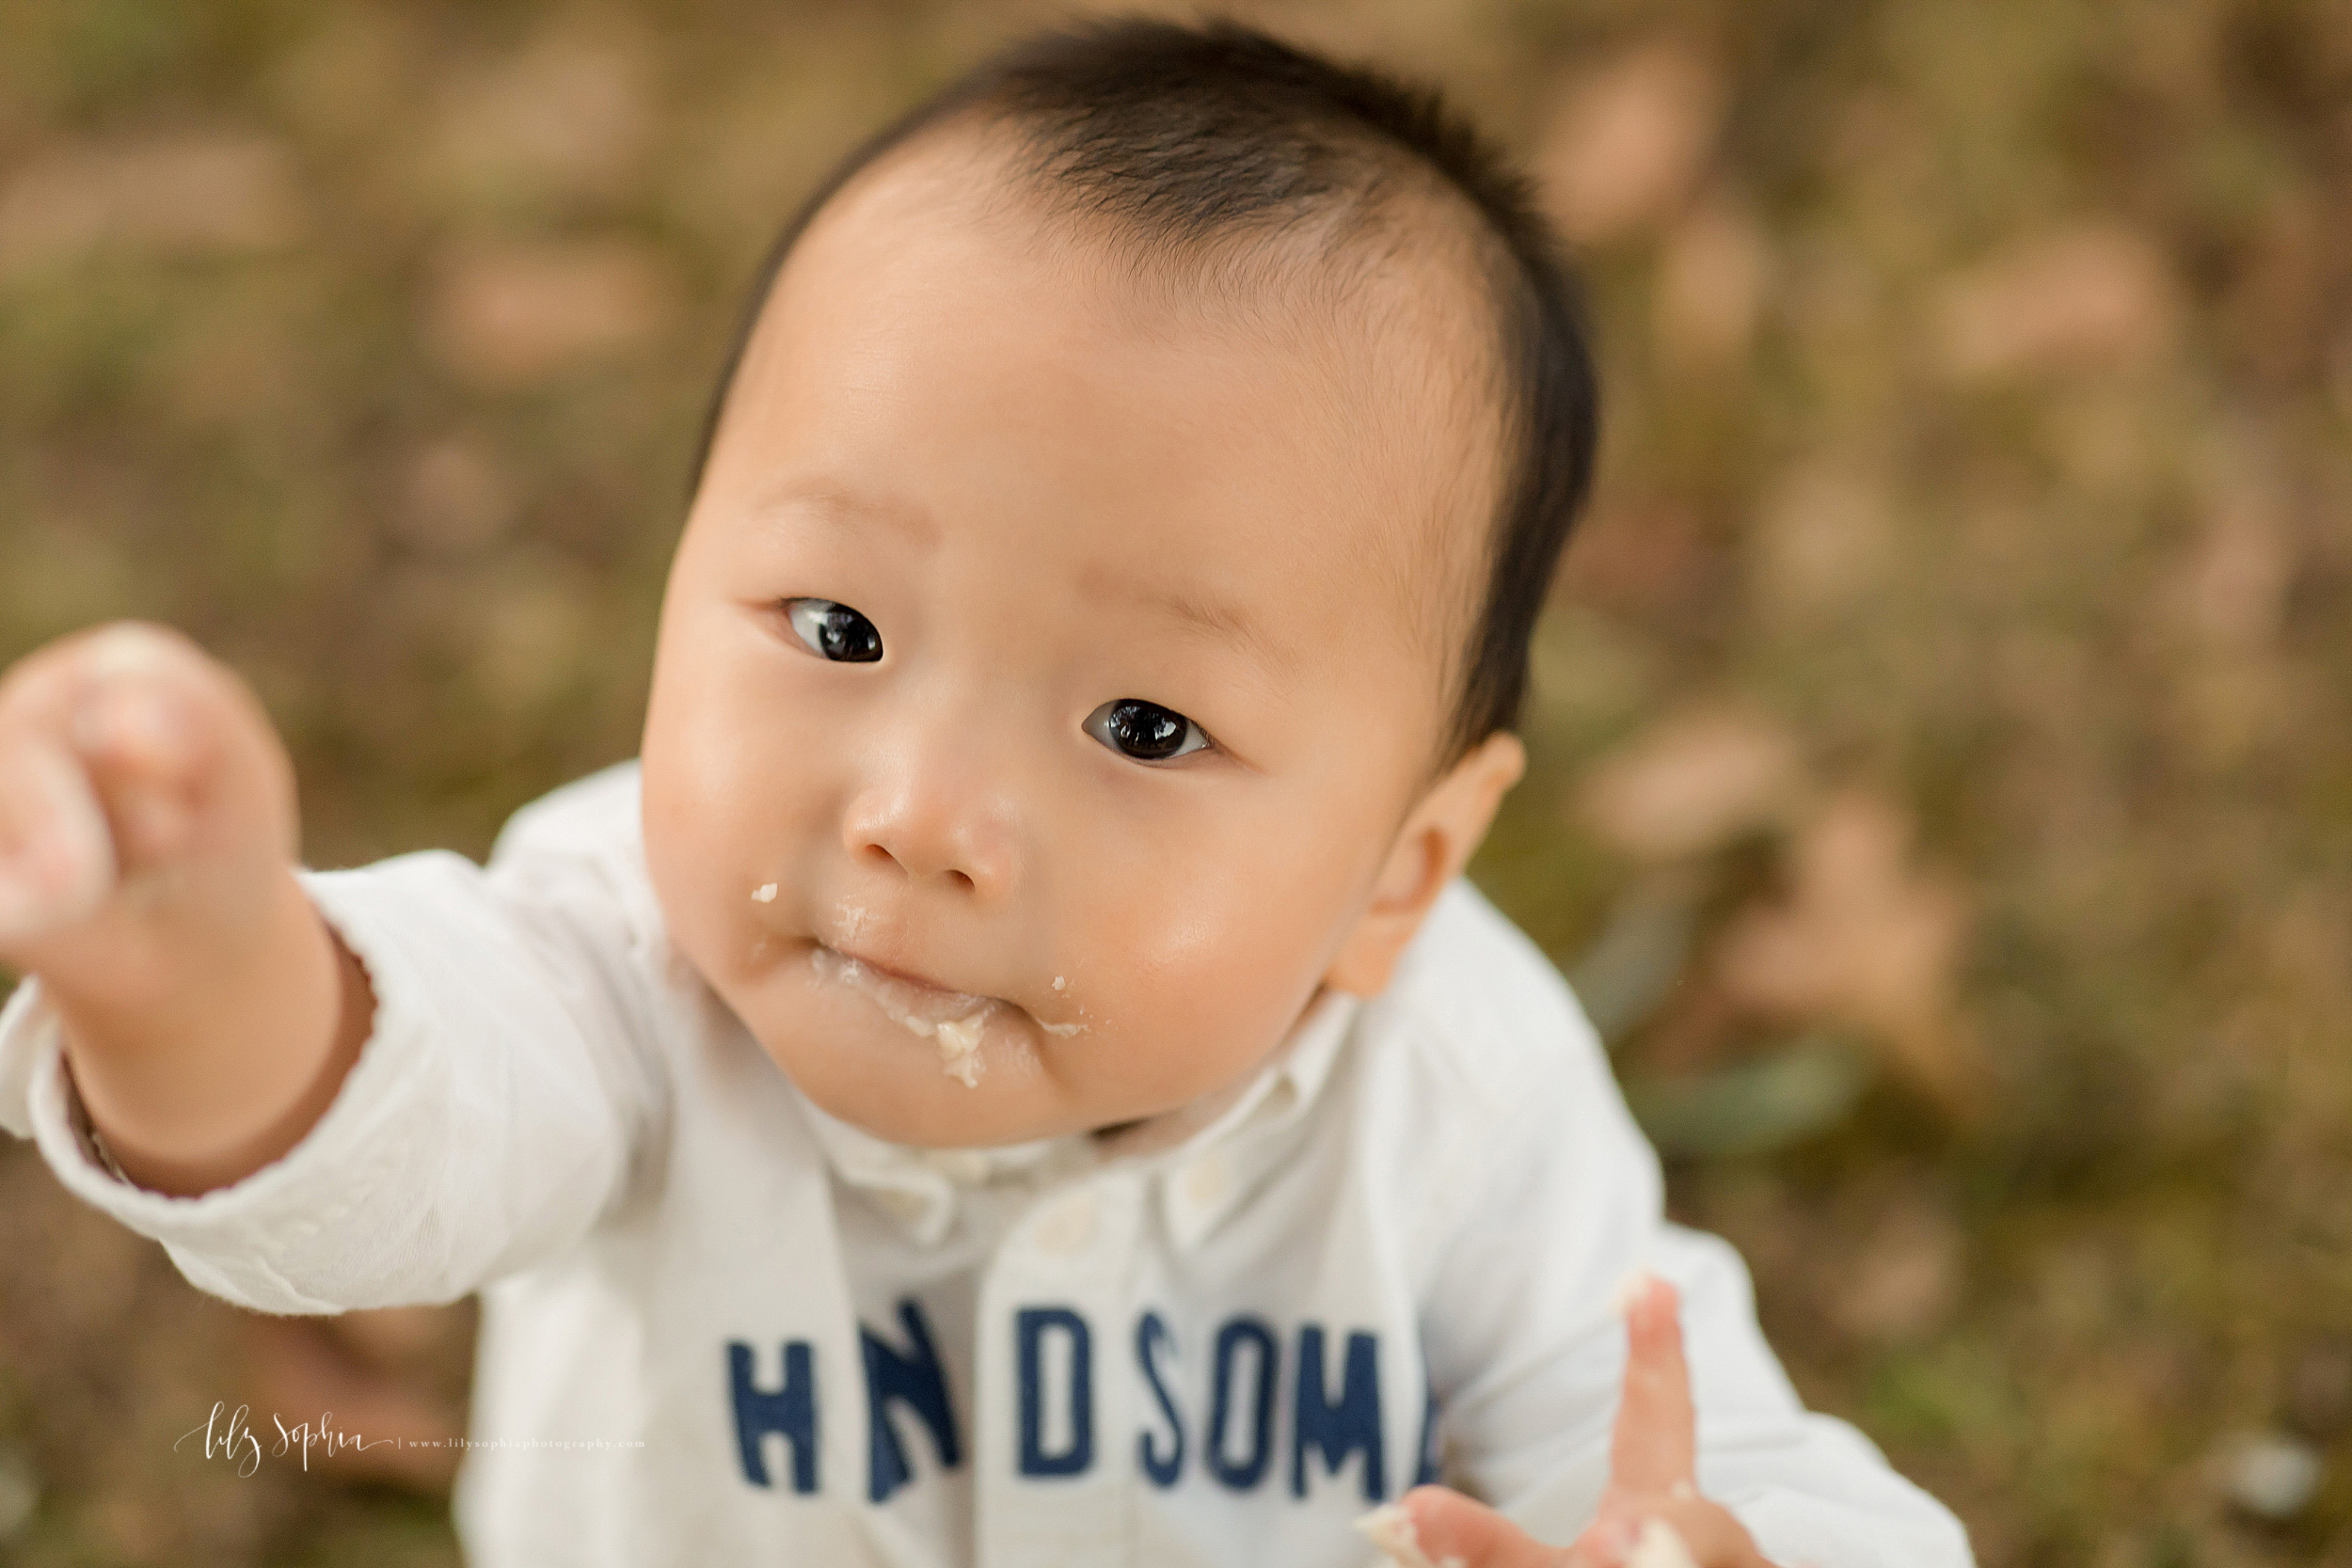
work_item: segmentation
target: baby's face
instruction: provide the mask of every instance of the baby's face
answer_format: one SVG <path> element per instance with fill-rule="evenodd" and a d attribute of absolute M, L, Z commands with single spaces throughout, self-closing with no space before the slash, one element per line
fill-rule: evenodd
<path fill-rule="evenodd" d="M 1433 529 L 1484 526 L 1492 493 L 1454 467 L 1418 363 L 1330 330 L 1275 331 L 1136 290 L 1081 235 L 967 198 L 973 175 L 950 154 L 915 152 L 872 169 L 826 208 L 780 277 L 741 369 L 667 583 L 643 755 L 646 853 L 676 944 L 776 1061 L 818 1106 L 888 1139 L 929 1147 L 993 1145 L 1132 1121 L 1233 1085 L 1268 1058 L 1325 982 L 1358 990 L 1380 984 L 1427 861 L 1428 759 L 1445 714 L 1440 659 L 1467 624 Z"/>

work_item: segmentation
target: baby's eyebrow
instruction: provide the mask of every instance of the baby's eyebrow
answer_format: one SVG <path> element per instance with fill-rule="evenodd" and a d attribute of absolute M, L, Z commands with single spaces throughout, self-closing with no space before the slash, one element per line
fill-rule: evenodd
<path fill-rule="evenodd" d="M 1235 645 L 1270 672 L 1292 673 L 1298 667 L 1297 650 L 1273 636 L 1254 618 L 1230 603 L 1181 584 L 1144 580 L 1097 565 L 1082 571 L 1082 585 L 1093 601 L 1120 603 L 1174 623 L 1216 643 Z M 806 519 L 838 527 L 873 521 L 927 546 L 938 537 L 935 522 L 920 505 L 892 498 L 877 497 L 823 480 L 807 480 L 781 485 L 762 496 L 750 510 L 751 522 L 769 529 Z"/>
<path fill-rule="evenodd" d="M 891 498 L 878 498 L 820 480 L 781 486 L 762 496 L 749 511 L 753 522 L 771 527 L 790 518 L 811 518 L 834 525 L 872 522 L 892 529 L 919 543 L 929 544 L 936 538 L 936 524 L 919 505 Z"/>
<path fill-rule="evenodd" d="M 1258 622 L 1234 606 L 1180 585 L 1136 581 L 1106 574 L 1091 574 L 1088 586 L 1106 598 L 1127 604 L 1196 631 L 1211 641 L 1237 644 L 1262 664 L 1285 673 L 1295 668 L 1295 650 L 1267 633 Z"/>

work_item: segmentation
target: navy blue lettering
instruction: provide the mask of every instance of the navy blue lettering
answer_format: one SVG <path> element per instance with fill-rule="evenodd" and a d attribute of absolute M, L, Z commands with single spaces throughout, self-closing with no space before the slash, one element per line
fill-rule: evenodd
<path fill-rule="evenodd" d="M 1293 1444 L 1292 1490 L 1298 1498 L 1307 1496 L 1308 1449 L 1320 1449 L 1329 1474 L 1338 1475 L 1350 1453 L 1361 1449 L 1365 1456 L 1362 1471 L 1362 1495 L 1366 1501 L 1378 1502 L 1385 1495 L 1382 1432 L 1379 1404 L 1376 1338 L 1371 1333 L 1352 1332 L 1348 1337 L 1340 1401 L 1331 1403 L 1326 1396 L 1325 1331 L 1321 1324 L 1302 1324 L 1299 1333 Z"/>
<path fill-rule="evenodd" d="M 1089 1329 L 1076 1312 L 1061 1307 L 1023 1308 L 1016 1316 L 1017 1374 L 1020 1402 L 1020 1473 L 1025 1476 L 1056 1477 L 1080 1474 L 1089 1467 L 1093 1456 Z M 1068 1447 L 1053 1454 L 1044 1450 L 1041 1381 L 1042 1342 L 1048 1330 L 1059 1331 L 1070 1343 L 1070 1438 Z"/>
<path fill-rule="evenodd" d="M 913 1355 L 901 1354 L 862 1324 L 860 1328 L 869 1416 L 869 1499 L 879 1503 L 912 1479 L 910 1465 L 889 1417 L 888 1405 L 892 1401 L 903 1402 L 930 1430 L 943 1469 L 954 1469 L 960 1463 L 960 1446 L 945 1377 L 918 1304 L 911 1298 L 898 1302 L 899 1320 L 913 1347 Z"/>
<path fill-rule="evenodd" d="M 761 1389 L 754 1382 L 754 1348 L 739 1340 L 727 1344 L 732 1398 L 741 1464 L 746 1480 L 761 1488 L 771 1485 L 762 1451 L 762 1440 L 768 1433 L 781 1433 L 788 1442 L 792 1456 L 793 1489 L 803 1496 L 818 1490 L 818 1427 L 812 1349 L 807 1342 L 795 1340 L 783 1344 L 783 1385 L 774 1390 Z"/>
<path fill-rule="evenodd" d="M 1413 1485 L 1436 1484 L 1440 1480 L 1441 1436 L 1439 1427 L 1439 1404 L 1432 1385 L 1426 1388 L 1424 1409 L 1421 1434 L 1418 1446 L 1419 1457 Z"/>
<path fill-rule="evenodd" d="M 1272 1457 L 1272 1422 L 1278 1369 L 1277 1340 L 1268 1326 L 1259 1319 L 1245 1317 L 1229 1321 L 1219 1331 L 1216 1342 L 1212 1408 L 1204 1447 L 1207 1466 L 1220 1482 L 1233 1490 L 1248 1490 L 1261 1482 Z M 1246 1458 L 1237 1461 L 1229 1457 L 1228 1422 L 1232 1414 L 1235 1356 L 1244 1343 L 1256 1346 L 1256 1376 L 1250 1446 Z"/>
<path fill-rule="evenodd" d="M 1161 1456 L 1152 1433 L 1147 1431 L 1137 1434 L 1137 1454 L 1142 1470 L 1154 1485 L 1163 1489 L 1172 1486 L 1179 1477 L 1184 1451 L 1184 1433 L 1182 1419 L 1170 1392 L 1154 1361 L 1154 1342 L 1172 1344 L 1172 1338 L 1163 1320 L 1155 1312 L 1146 1311 L 1138 1321 L 1136 1335 L 1136 1359 L 1167 1420 L 1170 1440 L 1166 1457 Z"/>

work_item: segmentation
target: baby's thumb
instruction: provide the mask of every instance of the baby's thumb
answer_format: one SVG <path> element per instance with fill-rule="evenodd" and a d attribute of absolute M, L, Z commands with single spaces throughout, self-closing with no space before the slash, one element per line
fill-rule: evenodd
<path fill-rule="evenodd" d="M 27 735 L 12 745 L 0 745 L 0 952 L 18 954 L 41 935 L 91 914 L 113 886 L 118 873 L 114 847 L 104 815 L 83 769 L 44 737 Z"/>
<path fill-rule="evenodd" d="M 1359 1527 L 1398 1568 L 1555 1568 L 1563 1560 L 1563 1551 L 1537 1542 L 1495 1511 L 1457 1492 L 1438 1486 L 1423 1486 L 1409 1492 L 1398 1502 L 1375 1511 L 1358 1521 Z"/>

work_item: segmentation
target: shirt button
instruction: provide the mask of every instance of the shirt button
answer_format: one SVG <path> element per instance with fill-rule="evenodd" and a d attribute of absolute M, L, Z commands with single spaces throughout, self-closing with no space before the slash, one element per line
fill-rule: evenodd
<path fill-rule="evenodd" d="M 922 1196 L 914 1192 L 902 1189 L 884 1189 L 877 1195 L 884 1207 L 900 1221 L 912 1225 L 921 1220 L 928 1211 L 929 1205 Z"/>
<path fill-rule="evenodd" d="M 1048 1211 L 1039 1225 L 1036 1234 L 1038 1244 L 1046 1251 L 1065 1257 L 1084 1251 L 1091 1243 L 1097 1228 L 1097 1205 L 1091 1196 L 1080 1194 L 1062 1200 Z"/>
<path fill-rule="evenodd" d="M 985 1182 L 990 1174 L 990 1160 L 982 1150 L 949 1148 L 927 1151 L 924 1157 L 930 1164 L 951 1180 L 962 1185 L 975 1186 Z"/>
<path fill-rule="evenodd" d="M 1221 1199 L 1227 1189 L 1228 1178 L 1224 1161 L 1219 1157 L 1212 1155 L 1198 1160 L 1186 1169 L 1182 1179 L 1182 1194 L 1185 1201 L 1197 1209 L 1204 1210 L 1212 1207 Z"/>

